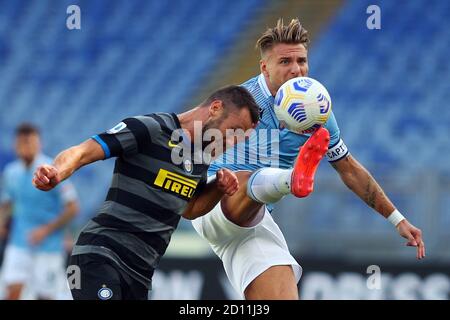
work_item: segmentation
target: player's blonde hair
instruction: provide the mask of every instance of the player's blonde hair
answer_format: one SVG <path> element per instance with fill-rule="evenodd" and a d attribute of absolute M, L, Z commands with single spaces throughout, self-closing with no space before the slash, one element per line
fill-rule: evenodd
<path fill-rule="evenodd" d="M 309 41 L 308 31 L 302 26 L 298 18 L 292 19 L 288 25 L 284 25 L 283 19 L 279 18 L 275 27 L 267 29 L 257 41 L 256 48 L 260 50 L 261 56 L 266 52 L 272 48 L 276 44 L 282 43 L 289 44 L 302 44 L 307 48 Z"/>

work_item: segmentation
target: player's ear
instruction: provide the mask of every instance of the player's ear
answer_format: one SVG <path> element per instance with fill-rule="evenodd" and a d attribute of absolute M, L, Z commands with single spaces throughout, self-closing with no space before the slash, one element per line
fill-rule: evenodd
<path fill-rule="evenodd" d="M 223 107 L 224 109 L 223 102 L 220 100 L 215 100 L 210 104 L 209 111 L 209 115 L 210 117 L 215 119 L 220 117 L 223 112 Z"/>
<path fill-rule="evenodd" d="M 268 77 L 267 64 L 267 60 L 263 58 L 260 61 L 260 69 L 262 74 L 266 77 Z"/>

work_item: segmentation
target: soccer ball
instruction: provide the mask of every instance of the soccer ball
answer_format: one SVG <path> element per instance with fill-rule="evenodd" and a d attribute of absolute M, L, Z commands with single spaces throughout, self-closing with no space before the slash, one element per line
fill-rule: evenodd
<path fill-rule="evenodd" d="M 275 98 L 274 109 L 276 115 L 281 125 L 294 132 L 301 134 L 309 133 L 313 132 L 322 126 L 327 121 L 331 111 L 331 99 L 329 93 L 321 83 L 314 79 L 307 77 L 298 77 L 290 80 L 283 84 L 278 91 Z"/>

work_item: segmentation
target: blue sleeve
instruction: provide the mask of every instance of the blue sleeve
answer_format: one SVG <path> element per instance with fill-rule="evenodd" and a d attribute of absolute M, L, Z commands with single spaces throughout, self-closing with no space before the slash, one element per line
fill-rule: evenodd
<path fill-rule="evenodd" d="M 3 174 L 0 197 L 0 204 L 12 201 L 12 194 L 10 184 L 9 186 L 8 181 L 11 181 L 9 177 L 9 170 L 7 169 L 6 168 Z"/>
<path fill-rule="evenodd" d="M 331 148 L 334 146 L 339 142 L 340 138 L 340 130 L 339 128 L 333 112 L 332 111 L 325 125 L 325 128 L 329 131 L 330 135 L 330 139 L 329 148 Z"/>
<path fill-rule="evenodd" d="M 328 151 L 326 155 L 329 162 L 335 162 L 345 158 L 349 155 L 349 151 L 347 147 L 343 141 L 340 136 L 340 131 L 333 113 L 331 113 L 329 118 L 325 126 L 329 131 L 330 135 L 330 141 Z"/>

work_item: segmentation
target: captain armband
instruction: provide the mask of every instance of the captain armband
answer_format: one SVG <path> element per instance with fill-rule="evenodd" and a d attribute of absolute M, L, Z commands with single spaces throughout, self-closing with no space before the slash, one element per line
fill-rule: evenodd
<path fill-rule="evenodd" d="M 341 138 L 333 147 L 329 148 L 326 154 L 327 158 L 329 162 L 334 162 L 346 157 L 349 153 L 347 146 L 345 144 Z"/>

